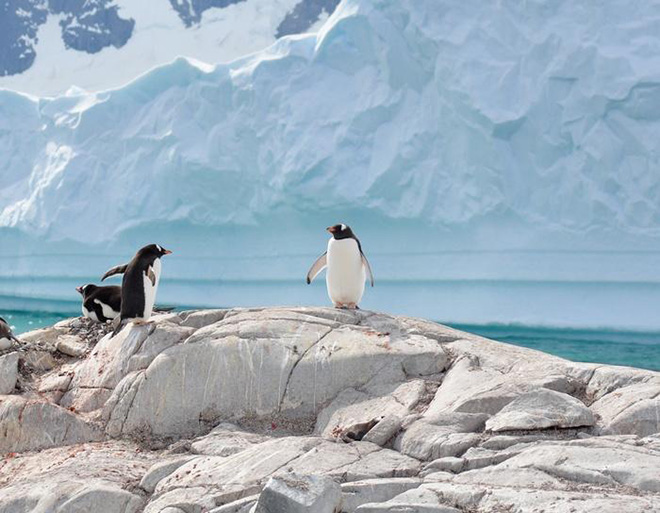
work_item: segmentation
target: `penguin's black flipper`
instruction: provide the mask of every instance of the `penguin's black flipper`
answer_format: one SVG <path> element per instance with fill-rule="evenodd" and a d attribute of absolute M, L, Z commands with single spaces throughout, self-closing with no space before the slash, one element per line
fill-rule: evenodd
<path fill-rule="evenodd" d="M 122 264 L 124 265 L 119 265 L 114 267 L 110 269 L 105 273 L 101 279 L 101 281 L 103 281 L 107 278 L 116 274 L 123 274 L 126 270 L 128 266 L 128 264 Z"/>

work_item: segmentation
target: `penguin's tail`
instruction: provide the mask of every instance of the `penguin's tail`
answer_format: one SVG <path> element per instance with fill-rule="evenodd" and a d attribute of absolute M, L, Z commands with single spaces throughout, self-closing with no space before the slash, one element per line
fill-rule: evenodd
<path fill-rule="evenodd" d="M 122 319 L 115 323 L 115 325 L 113 331 L 110 337 L 110 338 L 114 338 L 130 321 L 129 319 Z"/>

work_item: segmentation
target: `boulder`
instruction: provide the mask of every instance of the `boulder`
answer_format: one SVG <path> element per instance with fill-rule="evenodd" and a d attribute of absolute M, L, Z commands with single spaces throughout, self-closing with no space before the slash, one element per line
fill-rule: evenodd
<path fill-rule="evenodd" d="M 102 439 L 102 433 L 98 428 L 86 422 L 73 413 L 56 405 L 40 400 L 30 400 L 17 396 L 0 396 L 0 431 L 3 435 L 0 439 L 0 454 L 4 453 L 36 450 L 53 447 L 57 447 Z"/>
<path fill-rule="evenodd" d="M 99 341 L 89 357 L 78 365 L 75 370 L 75 376 L 68 391 L 60 401 L 63 406 L 75 408 L 77 411 L 86 412 L 102 408 L 122 379 L 129 374 L 147 368 L 157 355 L 166 349 L 181 342 L 194 332 L 193 328 L 180 327 L 168 322 L 157 324 L 129 325 L 113 338 L 109 333 Z"/>
<path fill-rule="evenodd" d="M 336 513 L 340 511 L 342 495 L 339 484 L 330 478 L 317 475 L 300 475 L 293 472 L 288 474 L 270 478 L 259 497 L 254 513 Z"/>
<path fill-rule="evenodd" d="M 635 383 L 615 390 L 603 396 L 591 405 L 591 409 L 600 417 L 599 426 L 604 434 L 633 434 L 643 437 L 660 432 L 660 383 Z"/>
<path fill-rule="evenodd" d="M 128 434 L 146 429 L 155 435 L 195 435 L 219 419 L 230 420 L 279 414 L 291 419 L 313 417 L 341 393 L 349 388 L 366 390 L 369 396 L 390 393 L 402 382 L 421 377 L 420 373 L 438 373 L 446 366 L 448 359 L 444 349 L 435 341 L 419 336 L 390 338 L 371 329 L 355 324 L 339 325 L 336 321 L 295 311 L 282 312 L 266 310 L 258 312 L 243 312 L 226 316 L 216 324 L 200 329 L 184 344 L 180 344 L 162 352 L 144 372 L 145 379 L 136 379 L 131 387 L 123 387 L 115 392 L 131 396 L 130 406 L 121 425 L 122 432 Z M 121 403 L 121 397 L 112 399 L 113 403 Z"/>
<path fill-rule="evenodd" d="M 405 513 L 412 512 L 437 513 L 461 513 L 461 510 L 445 505 L 438 494 L 426 487 L 421 487 L 406 491 L 385 502 L 361 504 L 355 511 L 357 513 Z"/>
<path fill-rule="evenodd" d="M 19 357 L 18 352 L 13 352 L 0 356 L 0 395 L 4 395 L 12 393 L 16 385 L 18 377 L 18 367 Z"/>
<path fill-rule="evenodd" d="M 580 401 L 567 394 L 545 389 L 538 389 L 521 395 L 508 404 L 486 422 L 486 429 L 491 431 L 534 430 L 553 428 L 588 427 L 595 424 L 593 413 Z"/>
<path fill-rule="evenodd" d="M 87 345 L 80 337 L 72 335 L 62 335 L 56 340 L 55 347 L 59 352 L 68 356 L 79 358 L 85 354 L 88 348 Z"/>

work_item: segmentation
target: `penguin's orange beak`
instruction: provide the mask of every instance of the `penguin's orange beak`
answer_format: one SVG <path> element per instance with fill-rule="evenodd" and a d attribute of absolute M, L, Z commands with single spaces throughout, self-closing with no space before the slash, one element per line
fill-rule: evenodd
<path fill-rule="evenodd" d="M 329 227 L 325 229 L 330 233 L 334 233 L 336 232 L 336 228 L 333 226 Z"/>
<path fill-rule="evenodd" d="M 76 291 L 81 294 L 83 293 L 82 286 L 78 286 L 77 288 L 76 286 Z"/>
<path fill-rule="evenodd" d="M 172 251 L 165 249 L 163 249 L 164 256 L 165 255 L 173 254 L 172 253 Z"/>

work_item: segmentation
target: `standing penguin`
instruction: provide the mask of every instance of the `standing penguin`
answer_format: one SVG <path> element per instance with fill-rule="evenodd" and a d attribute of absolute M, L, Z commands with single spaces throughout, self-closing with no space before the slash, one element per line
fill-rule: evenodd
<path fill-rule="evenodd" d="M 97 286 L 92 283 L 81 286 L 75 288 L 83 297 L 82 312 L 84 317 L 88 318 L 94 321 L 103 323 L 113 320 L 120 315 L 121 299 L 121 286 Z"/>
<path fill-rule="evenodd" d="M 13 334 L 10 326 L 4 318 L 0 317 L 0 348 L 8 348 L 12 346 L 12 342 L 21 343 Z"/>
<path fill-rule="evenodd" d="M 151 244 L 140 249 L 129 263 L 112 268 L 103 275 L 102 281 L 115 274 L 124 274 L 121 289 L 121 302 L 120 321 L 114 330 L 112 336 L 116 335 L 128 322 L 132 321 L 138 324 L 148 321 L 152 313 L 161 272 L 161 258 L 165 255 L 171 254 L 171 251 L 167 250 L 156 244 Z"/>
<path fill-rule="evenodd" d="M 307 274 L 308 285 L 323 269 L 327 267 L 326 281 L 328 294 L 335 307 L 340 308 L 357 309 L 364 292 L 366 274 L 369 274 L 371 286 L 374 286 L 374 278 L 368 261 L 362 250 L 360 242 L 349 227 L 344 224 L 339 224 L 326 229 L 333 235 L 328 244 L 327 251 L 316 260 Z"/>

